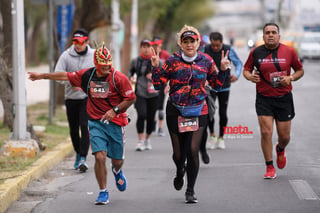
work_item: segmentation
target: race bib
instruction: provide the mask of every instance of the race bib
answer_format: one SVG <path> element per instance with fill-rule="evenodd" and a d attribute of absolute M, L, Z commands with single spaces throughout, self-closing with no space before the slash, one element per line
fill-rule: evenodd
<path fill-rule="evenodd" d="M 90 89 L 89 91 L 91 96 L 95 98 L 106 98 L 108 97 L 109 87 L 109 82 L 100 81 L 94 82 L 96 81 L 91 81 L 90 84 Z"/>
<path fill-rule="evenodd" d="M 287 71 L 282 71 L 280 72 L 276 72 L 270 73 L 270 82 L 272 86 L 273 87 L 277 87 L 281 86 L 280 82 L 281 78 L 279 77 L 284 76 L 288 75 L 287 74 Z"/>
<path fill-rule="evenodd" d="M 199 128 L 199 121 L 198 117 L 184 118 L 186 117 L 178 116 L 178 128 L 180 133 L 192 131 L 197 131 Z"/>

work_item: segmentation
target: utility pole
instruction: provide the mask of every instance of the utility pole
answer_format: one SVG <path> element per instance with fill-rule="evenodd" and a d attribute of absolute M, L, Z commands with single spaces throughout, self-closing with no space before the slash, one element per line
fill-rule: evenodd
<path fill-rule="evenodd" d="M 13 133 L 10 139 L 17 140 L 21 140 L 26 139 L 31 137 L 27 134 L 26 127 L 26 106 L 25 83 L 25 49 L 24 34 L 24 6 L 23 1 L 12 0 L 12 7 L 11 12 L 12 16 L 13 44 L 13 78 L 13 92 L 14 90 L 13 99 L 13 107 L 14 118 Z"/>
<path fill-rule="evenodd" d="M 119 13 L 120 7 L 119 0 L 112 0 L 112 40 L 111 47 L 113 63 L 113 67 L 117 70 L 121 71 L 121 61 L 120 46 L 121 46 L 120 42 L 119 33 L 122 28 L 123 28 L 123 24 L 121 20 L 120 19 L 120 11 Z"/>
<path fill-rule="evenodd" d="M 132 0 L 132 10 L 131 27 L 131 59 L 136 58 L 138 55 L 138 0 Z"/>
<path fill-rule="evenodd" d="M 54 51 L 53 40 L 53 0 L 48 0 L 48 4 L 49 16 L 48 20 L 49 22 L 48 32 L 49 52 L 48 56 L 49 66 L 49 71 L 50 73 L 54 72 L 53 68 L 54 58 L 53 60 L 54 56 L 53 49 Z M 54 81 L 50 81 L 49 83 L 50 87 L 49 93 L 49 116 L 48 123 L 50 124 L 54 123 L 52 121 L 54 116 L 55 108 L 55 83 Z"/>
<path fill-rule="evenodd" d="M 13 40 L 12 38 L 13 46 L 13 58 L 12 62 L 13 66 L 13 117 L 14 121 L 13 128 L 13 132 L 10 136 L 10 140 L 5 142 L 3 146 L 3 154 L 7 156 L 16 156 L 35 157 L 39 151 L 39 147 L 36 141 L 31 139 L 30 133 L 28 131 L 27 133 L 26 104 L 25 67 L 25 48 L 24 15 L 24 1 L 18 0 L 12 0 L 11 4 L 12 6 L 11 10 L 12 20 L 12 30 Z"/>

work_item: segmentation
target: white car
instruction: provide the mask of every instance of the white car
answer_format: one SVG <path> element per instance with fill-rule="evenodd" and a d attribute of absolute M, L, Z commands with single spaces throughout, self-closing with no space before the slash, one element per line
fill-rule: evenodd
<path fill-rule="evenodd" d="M 302 60 L 307 59 L 311 59 L 320 58 L 320 32 L 305 32 L 300 42 L 299 47 L 299 55 Z"/>

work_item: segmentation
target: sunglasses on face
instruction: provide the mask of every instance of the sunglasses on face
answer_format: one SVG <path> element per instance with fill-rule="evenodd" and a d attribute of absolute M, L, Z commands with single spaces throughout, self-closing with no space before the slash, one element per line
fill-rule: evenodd
<path fill-rule="evenodd" d="M 83 45 L 87 40 L 84 41 L 74 40 L 72 41 L 74 45 L 78 44 Z"/>

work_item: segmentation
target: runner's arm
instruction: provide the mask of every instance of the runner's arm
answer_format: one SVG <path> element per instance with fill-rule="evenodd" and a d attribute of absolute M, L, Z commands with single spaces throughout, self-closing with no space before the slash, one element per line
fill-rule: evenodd
<path fill-rule="evenodd" d="M 68 80 L 67 73 L 68 72 L 63 72 L 47 73 L 42 73 L 32 72 L 28 72 L 29 76 L 29 79 L 33 81 L 38 80 L 46 79 L 51 80 L 55 80 L 66 81 Z"/>

